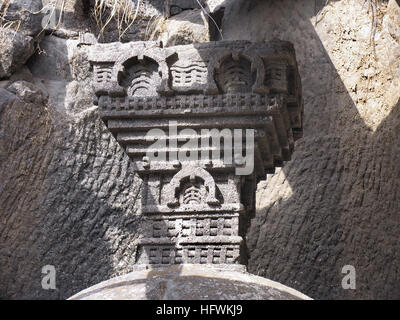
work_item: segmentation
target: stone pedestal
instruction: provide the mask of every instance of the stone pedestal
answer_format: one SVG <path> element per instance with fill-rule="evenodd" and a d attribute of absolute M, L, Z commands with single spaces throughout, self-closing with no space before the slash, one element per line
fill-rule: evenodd
<path fill-rule="evenodd" d="M 273 281 L 247 273 L 244 267 L 228 265 L 196 265 L 186 264 L 181 266 L 172 265 L 156 267 L 137 265 L 136 270 L 128 274 L 99 283 L 72 296 L 69 300 L 309 300 L 309 297 L 295 290 Z"/>

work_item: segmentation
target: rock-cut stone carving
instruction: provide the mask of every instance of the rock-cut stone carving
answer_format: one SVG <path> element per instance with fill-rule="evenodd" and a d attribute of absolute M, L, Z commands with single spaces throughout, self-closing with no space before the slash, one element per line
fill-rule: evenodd
<path fill-rule="evenodd" d="M 158 64 L 154 61 L 146 57 L 142 57 L 142 60 L 140 60 L 136 57 L 131 59 L 124 63 L 124 71 L 120 81 L 122 86 L 122 87 L 126 88 L 128 96 L 152 96 L 157 95 L 157 88 L 159 88 L 161 84 L 161 78 L 158 71 Z"/>
<path fill-rule="evenodd" d="M 92 47 L 90 59 L 94 67 L 94 87 L 100 115 L 109 129 L 134 163 L 136 170 L 143 180 L 142 197 L 142 216 L 147 225 L 146 232 L 141 239 L 138 263 L 157 264 L 179 264 L 183 263 L 222 264 L 246 263 L 245 245 L 243 240 L 250 220 L 255 210 L 255 191 L 257 182 L 285 162 L 289 161 L 294 148 L 294 141 L 302 137 L 302 118 L 303 108 L 300 79 L 293 47 L 290 43 L 276 40 L 269 42 L 253 43 L 245 41 L 223 41 L 163 48 L 160 42 L 143 42 L 99 44 Z M 233 145 L 214 133 L 241 131 L 251 129 L 254 133 L 254 144 L 249 146 L 241 136 L 238 144 L 246 151 L 254 154 L 254 170 L 248 175 L 238 175 L 236 170 L 244 165 L 236 155 Z M 148 149 L 156 140 L 162 144 L 155 151 L 161 157 L 149 158 Z M 186 146 L 190 138 L 212 143 Z M 190 152 L 202 156 L 194 159 L 176 156 Z M 234 156 L 232 161 L 225 161 L 224 155 L 231 152 Z M 215 144 L 222 139 L 225 147 L 217 149 Z M 149 135 L 150 129 L 158 129 L 158 136 Z M 171 133 L 171 123 L 177 126 Z"/>
<path fill-rule="evenodd" d="M 250 92 L 255 79 L 253 76 L 253 74 L 250 61 L 242 57 L 229 55 L 219 66 L 217 75 L 218 79 L 218 83 L 220 88 L 223 93 L 243 93 Z"/>
<path fill-rule="evenodd" d="M 167 204 L 171 207 L 179 205 L 180 201 L 176 193 L 180 189 L 182 198 L 183 198 L 181 202 L 185 204 L 201 204 L 203 200 L 209 205 L 216 205 L 220 204 L 216 197 L 216 188 L 214 180 L 211 174 L 202 168 L 200 167 L 196 167 L 188 166 L 177 173 L 166 187 L 166 193 L 170 198 Z M 185 179 L 189 181 L 189 185 L 186 185 L 185 188 L 180 188 L 182 183 L 186 180 Z M 200 186 L 198 180 L 200 180 Z"/>

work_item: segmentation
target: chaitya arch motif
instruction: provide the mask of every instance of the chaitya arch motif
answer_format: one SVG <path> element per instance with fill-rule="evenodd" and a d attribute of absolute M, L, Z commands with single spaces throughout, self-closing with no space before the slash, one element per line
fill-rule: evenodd
<path fill-rule="evenodd" d="M 174 176 L 169 184 L 166 189 L 166 193 L 169 195 L 170 199 L 168 202 L 168 206 L 176 206 L 180 204 L 179 197 L 175 192 L 179 191 L 183 192 L 183 203 L 187 204 L 192 202 L 189 200 L 192 199 L 195 204 L 200 204 L 202 199 L 209 205 L 214 206 L 220 204 L 216 197 L 216 186 L 213 178 L 211 174 L 204 169 L 200 167 L 193 167 L 189 166 L 183 169 L 182 169 Z M 200 187 L 196 185 L 196 179 L 198 180 L 199 177 L 201 181 L 200 183 L 205 189 L 205 195 L 201 196 Z M 189 187 L 182 189 L 182 183 L 187 177 L 189 181 Z M 185 194 L 186 193 L 183 191 L 190 192 Z"/>

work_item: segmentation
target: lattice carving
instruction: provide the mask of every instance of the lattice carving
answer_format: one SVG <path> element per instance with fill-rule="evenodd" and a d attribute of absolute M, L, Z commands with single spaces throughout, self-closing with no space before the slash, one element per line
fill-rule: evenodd
<path fill-rule="evenodd" d="M 173 64 L 170 68 L 172 79 L 172 90 L 183 90 L 187 91 L 191 89 L 195 85 L 196 87 L 199 83 L 202 84 L 206 83 L 207 79 L 207 65 L 203 62 L 197 62 L 197 61 L 190 64 L 186 65 Z"/>
<path fill-rule="evenodd" d="M 194 263 L 203 264 L 230 264 L 239 262 L 240 248 L 238 245 L 230 245 L 222 247 L 214 245 L 209 245 L 207 246 L 190 246 L 178 247 L 178 248 L 170 246 L 149 246 L 144 248 L 144 252 L 141 257 L 142 263 L 159 264 L 176 264 L 189 263 L 196 264 Z"/>

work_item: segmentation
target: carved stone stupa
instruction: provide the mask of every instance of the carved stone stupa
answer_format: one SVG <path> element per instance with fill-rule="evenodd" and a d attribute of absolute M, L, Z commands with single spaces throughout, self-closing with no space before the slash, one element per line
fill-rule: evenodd
<path fill-rule="evenodd" d="M 254 43 L 243 41 L 223 41 L 163 48 L 159 42 L 145 42 L 98 44 L 92 47 L 90 58 L 94 68 L 94 83 L 100 115 L 116 139 L 134 163 L 135 169 L 143 180 L 141 209 L 147 228 L 140 242 L 140 254 L 137 262 L 141 264 L 246 264 L 246 247 L 244 241 L 249 222 L 255 210 L 255 193 L 257 182 L 290 159 L 294 146 L 294 141 L 302 136 L 302 104 L 301 85 L 294 50 L 290 43 L 276 40 L 269 42 Z M 252 164 L 247 162 L 244 154 L 251 155 Z"/>

